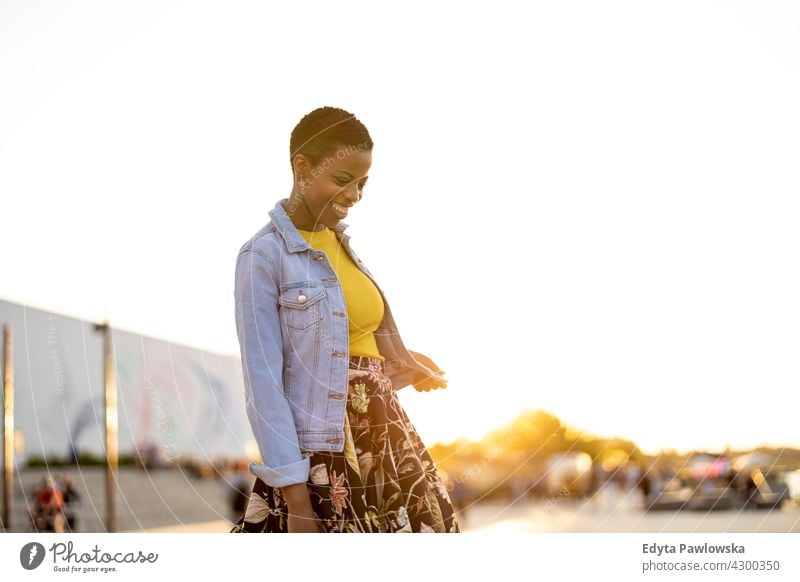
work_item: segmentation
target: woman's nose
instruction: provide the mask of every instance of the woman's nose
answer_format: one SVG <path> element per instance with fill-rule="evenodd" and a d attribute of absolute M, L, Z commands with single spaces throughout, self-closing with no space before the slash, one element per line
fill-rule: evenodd
<path fill-rule="evenodd" d="M 360 194 L 357 185 L 349 188 L 345 191 L 345 196 L 351 204 L 355 204 L 360 198 Z"/>

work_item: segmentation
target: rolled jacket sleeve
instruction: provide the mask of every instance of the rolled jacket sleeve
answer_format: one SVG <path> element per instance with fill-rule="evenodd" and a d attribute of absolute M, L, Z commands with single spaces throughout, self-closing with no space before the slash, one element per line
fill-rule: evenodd
<path fill-rule="evenodd" d="M 234 289 L 236 324 L 241 354 L 247 415 L 264 464 L 250 463 L 249 470 L 269 486 L 280 487 L 306 482 L 309 478 L 310 460 L 301 454 L 296 427 L 283 387 L 283 354 L 281 328 L 278 309 L 278 287 L 274 273 L 274 262 L 265 254 L 253 248 L 242 251 L 237 258 Z"/>

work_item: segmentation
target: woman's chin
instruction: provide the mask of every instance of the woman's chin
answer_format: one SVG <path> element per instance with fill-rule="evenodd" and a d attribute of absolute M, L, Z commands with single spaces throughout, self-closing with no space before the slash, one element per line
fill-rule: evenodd
<path fill-rule="evenodd" d="M 320 223 L 329 228 L 332 229 L 338 225 L 341 219 L 336 216 L 324 216 L 320 221 Z"/>

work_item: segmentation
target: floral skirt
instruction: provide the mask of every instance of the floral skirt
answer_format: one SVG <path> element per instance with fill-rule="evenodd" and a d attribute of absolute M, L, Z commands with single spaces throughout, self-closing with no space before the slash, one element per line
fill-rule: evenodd
<path fill-rule="evenodd" d="M 383 374 L 383 360 L 364 356 L 351 356 L 349 365 L 348 400 L 344 426 L 345 444 L 343 452 L 311 451 L 308 487 L 312 506 L 324 531 L 328 533 L 371 532 L 375 533 L 416 532 L 459 533 L 460 528 L 447 488 L 429 453 L 401 405 L 389 378 Z M 279 487 L 273 488 L 257 477 L 245 511 L 230 533 L 275 533 L 288 531 L 287 506 Z"/>

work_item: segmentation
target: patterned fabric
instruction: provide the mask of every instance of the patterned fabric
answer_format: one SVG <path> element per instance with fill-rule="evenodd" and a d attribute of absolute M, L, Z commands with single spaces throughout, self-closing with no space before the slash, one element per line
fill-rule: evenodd
<path fill-rule="evenodd" d="M 388 377 L 383 374 L 383 360 L 364 356 L 352 356 L 350 360 L 347 412 L 345 416 L 345 446 L 342 452 L 319 451 L 311 453 L 308 487 L 312 505 L 325 533 L 378 533 L 419 532 L 460 533 L 460 527 L 445 484 L 425 446 L 401 405 Z M 287 533 L 287 506 L 279 488 L 272 488 L 257 477 L 245 512 L 229 533 Z"/>

